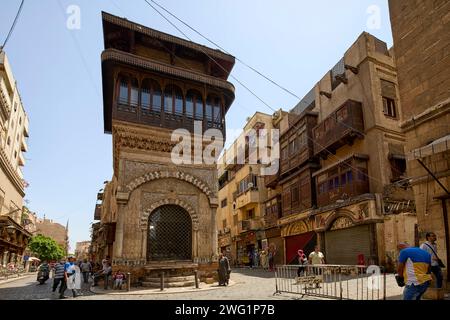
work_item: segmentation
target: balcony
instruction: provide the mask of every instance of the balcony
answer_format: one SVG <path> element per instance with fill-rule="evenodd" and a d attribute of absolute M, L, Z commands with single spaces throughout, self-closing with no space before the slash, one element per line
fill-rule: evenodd
<path fill-rule="evenodd" d="M 94 220 L 101 220 L 101 214 L 102 204 L 96 204 L 94 214 Z"/>
<path fill-rule="evenodd" d="M 22 152 L 26 152 L 28 151 L 28 147 L 27 142 L 25 136 L 22 136 L 21 141 L 21 150 Z"/>
<path fill-rule="evenodd" d="M 18 155 L 18 165 L 21 167 L 25 166 L 25 159 L 22 152 L 19 152 Z"/>
<path fill-rule="evenodd" d="M 264 177 L 264 182 L 266 187 L 271 188 L 276 188 L 279 179 L 279 175 L 278 173 L 274 175 L 268 175 Z"/>
<path fill-rule="evenodd" d="M 8 120 L 10 116 L 11 112 L 11 103 L 7 88 L 4 79 L 0 79 L 0 114 L 4 119 L 4 121 Z"/>
<path fill-rule="evenodd" d="M 315 141 L 314 146 L 314 155 L 326 159 L 330 153 L 335 153 L 337 149 L 347 144 L 351 146 L 356 138 L 362 139 L 364 136 L 364 124 L 362 108 L 362 104 L 353 100 L 349 100 L 340 107 L 328 117 L 313 129 L 313 136 Z"/>
<path fill-rule="evenodd" d="M 239 233 L 243 233 L 248 231 L 252 231 L 260 229 L 263 227 L 263 220 L 258 218 L 257 219 L 253 219 L 243 220 L 239 222 L 238 227 L 238 231 Z"/>
<path fill-rule="evenodd" d="M 248 190 L 241 194 L 237 196 L 236 203 L 236 208 L 239 209 L 253 203 L 259 203 L 260 199 L 260 197 L 258 189 L 248 189 Z"/>
<path fill-rule="evenodd" d="M 24 137 L 28 138 L 29 136 L 29 120 L 27 116 L 25 116 L 24 121 L 24 129 L 23 133 Z"/>
<path fill-rule="evenodd" d="M 289 172 L 303 165 L 314 157 L 314 153 L 313 155 L 312 130 L 317 124 L 317 113 L 307 112 L 293 124 L 291 126 L 287 132 L 281 137 L 281 145 L 283 146 L 281 150 L 280 175 L 283 176 Z"/>
<path fill-rule="evenodd" d="M 370 192 L 370 187 L 367 168 L 367 164 L 368 156 L 359 155 L 361 156 L 354 156 L 333 167 L 321 170 L 314 174 L 317 194 L 317 204 L 319 207 L 344 201 L 353 197 Z"/>

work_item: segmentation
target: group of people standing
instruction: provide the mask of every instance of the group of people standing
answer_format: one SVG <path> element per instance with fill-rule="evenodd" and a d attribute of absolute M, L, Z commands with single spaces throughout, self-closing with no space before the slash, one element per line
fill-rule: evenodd
<path fill-rule="evenodd" d="M 248 266 L 251 268 L 258 267 L 262 267 L 264 270 L 273 271 L 275 270 L 275 261 L 276 249 L 272 248 L 263 249 L 259 251 L 256 249 L 252 248 L 247 252 Z"/>
<path fill-rule="evenodd" d="M 85 258 L 83 261 L 75 262 L 75 256 L 68 256 L 68 263 L 63 259 L 53 266 L 54 275 L 53 279 L 52 292 L 56 292 L 59 285 L 59 299 L 67 298 L 63 295 L 67 289 L 71 290 L 74 298 L 81 294 L 80 293 L 82 280 L 86 285 L 93 281 L 93 286 L 97 286 L 100 279 L 104 279 L 105 289 L 108 289 L 108 284 L 112 276 L 114 289 L 121 289 L 126 278 L 124 273 L 119 270 L 113 274 L 109 256 L 102 260 L 102 264 L 96 263 L 92 263 Z"/>

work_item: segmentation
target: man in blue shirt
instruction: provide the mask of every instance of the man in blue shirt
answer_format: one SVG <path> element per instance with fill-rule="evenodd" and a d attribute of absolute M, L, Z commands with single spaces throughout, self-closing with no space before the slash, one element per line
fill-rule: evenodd
<path fill-rule="evenodd" d="M 397 270 L 399 277 L 403 277 L 405 285 L 403 296 L 403 300 L 420 300 L 423 295 L 431 283 L 431 255 L 426 251 L 416 247 L 410 247 L 405 242 L 398 245 L 400 252 L 398 263 L 398 268 Z"/>

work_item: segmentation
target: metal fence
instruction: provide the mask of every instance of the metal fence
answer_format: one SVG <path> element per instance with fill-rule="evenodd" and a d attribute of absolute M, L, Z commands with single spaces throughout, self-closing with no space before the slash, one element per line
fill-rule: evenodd
<path fill-rule="evenodd" d="M 305 266 L 293 265 L 286 265 L 282 266 L 278 266 L 275 275 L 276 294 L 288 293 L 295 294 L 332 299 L 349 300 L 386 300 L 386 275 L 383 271 L 382 267 L 374 266 L 327 265 L 309 265 Z"/>

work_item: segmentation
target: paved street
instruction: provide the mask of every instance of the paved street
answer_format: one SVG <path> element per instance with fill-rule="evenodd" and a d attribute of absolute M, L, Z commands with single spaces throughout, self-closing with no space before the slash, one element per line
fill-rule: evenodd
<path fill-rule="evenodd" d="M 53 281 L 52 279 L 47 280 L 44 285 L 39 285 L 36 279 L 36 274 L 32 274 L 16 280 L 8 282 L 0 281 L 0 300 L 52 300 L 58 298 L 58 293 L 53 293 L 51 288 Z M 85 295 L 96 296 L 91 292 L 90 292 L 87 286 L 82 289 L 82 294 Z M 72 296 L 70 291 L 66 290 L 65 296 Z"/>
<path fill-rule="evenodd" d="M 274 274 L 258 269 L 234 269 L 231 275 L 233 283 L 230 287 L 219 287 L 214 285 L 211 289 L 185 292 L 169 293 L 170 289 L 163 293 L 160 293 L 156 290 L 145 290 L 147 294 L 140 294 L 136 291 L 127 293 L 118 291 L 109 290 L 105 292 L 100 289 L 99 294 L 95 294 L 89 291 L 86 286 L 82 291 L 83 295 L 75 299 L 78 300 L 163 300 L 172 299 L 195 300 L 311 300 L 316 298 L 298 295 L 283 294 L 274 296 L 275 288 Z M 44 300 L 57 299 L 57 294 L 51 294 L 51 286 L 52 280 L 47 281 L 45 285 L 38 285 L 33 275 L 15 281 L 3 284 L 0 283 L 0 299 L 4 300 L 13 299 L 25 299 Z M 388 299 L 399 299 L 401 296 L 402 289 L 397 286 L 391 274 L 387 279 L 387 291 Z M 66 290 L 66 296 L 70 296 L 70 291 Z M 66 300 L 75 300 L 71 296 Z M 149 294 L 150 291 L 154 292 Z"/>

